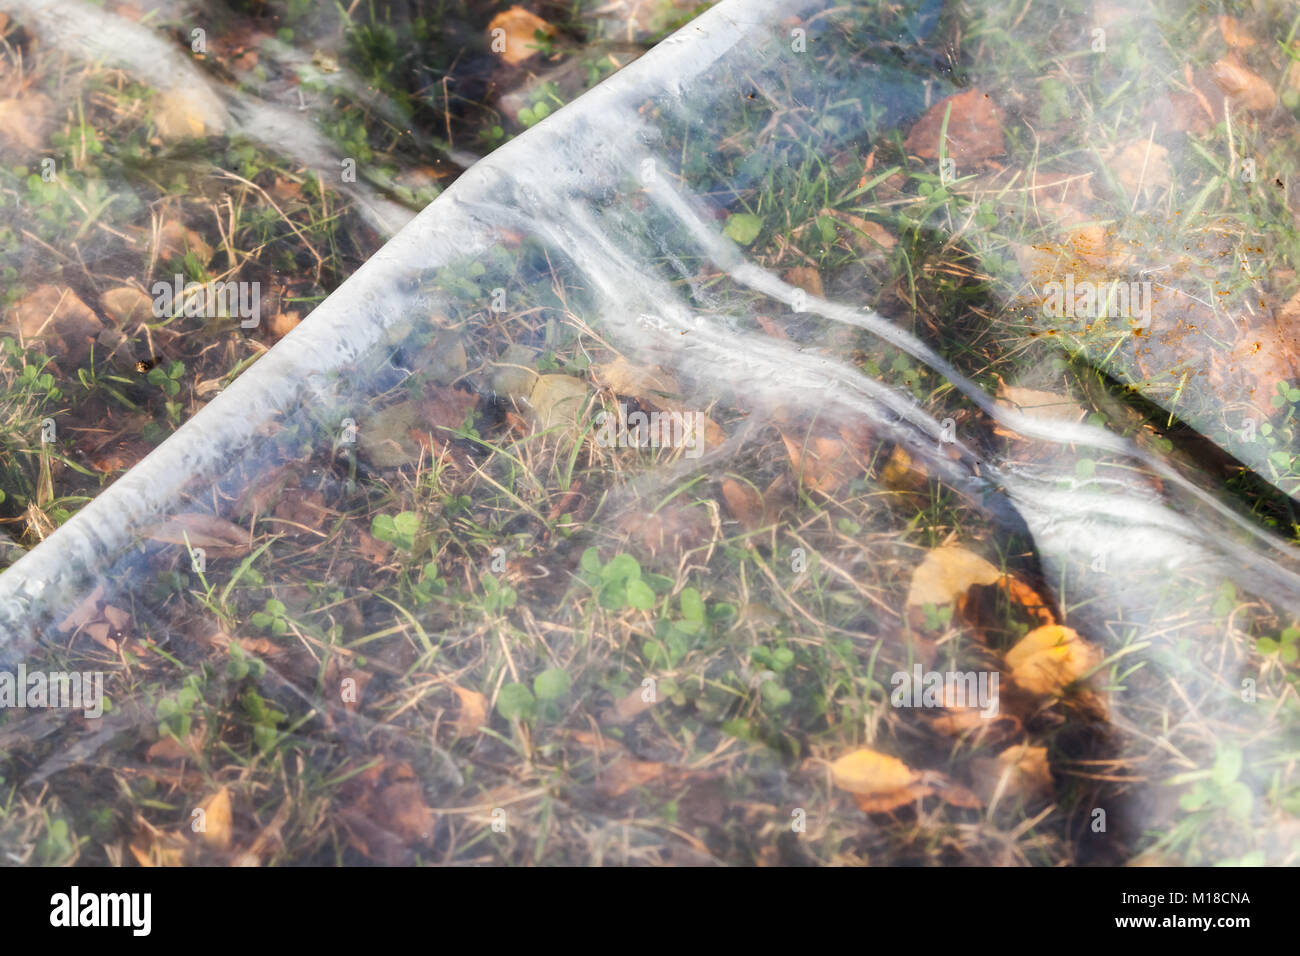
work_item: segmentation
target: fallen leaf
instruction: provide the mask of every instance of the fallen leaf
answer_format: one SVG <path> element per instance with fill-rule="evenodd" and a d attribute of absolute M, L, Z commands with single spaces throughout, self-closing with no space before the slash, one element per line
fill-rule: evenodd
<path fill-rule="evenodd" d="M 654 695 L 647 693 L 648 688 L 637 687 L 623 697 L 616 700 L 612 707 L 608 708 L 601 717 L 605 723 L 619 724 L 628 722 L 655 706 L 656 701 Z"/>
<path fill-rule="evenodd" d="M 154 123 L 160 138 L 169 141 L 203 138 L 210 133 L 219 133 L 220 129 L 212 127 L 212 120 L 205 104 L 197 97 L 182 88 L 159 93 L 154 105 Z"/>
<path fill-rule="evenodd" d="M 911 129 L 904 145 L 909 152 L 924 159 L 937 159 L 940 155 L 939 136 L 946 112 L 951 105 L 947 131 L 947 154 L 958 164 L 978 161 L 1005 154 L 1005 148 L 999 111 L 989 96 L 978 89 L 971 89 L 964 92 L 950 96 L 934 104 Z"/>
<path fill-rule="evenodd" d="M 587 384 L 579 378 L 557 374 L 550 374 L 537 377 L 528 400 L 532 416 L 540 429 L 545 430 L 558 427 L 575 427 L 586 405 L 589 392 Z"/>
<path fill-rule="evenodd" d="M 187 538 L 189 547 L 202 548 L 208 557 L 234 557 L 248 554 L 251 548 L 248 532 L 242 528 L 214 515 L 202 513 L 181 513 L 173 516 L 165 522 L 152 528 L 146 536 L 149 540 L 186 546 Z"/>
<path fill-rule="evenodd" d="M 478 396 L 473 392 L 446 386 L 433 386 L 426 390 L 427 397 L 418 403 L 419 418 L 428 428 L 433 430 L 434 436 L 444 442 L 451 437 L 446 430 L 454 430 L 462 427 L 471 413 L 478 407 Z"/>
<path fill-rule="evenodd" d="M 663 763 L 637 760 L 627 756 L 621 756 L 600 772 L 598 787 L 605 796 L 612 798 L 621 796 L 662 776 L 667 768 Z"/>
<path fill-rule="evenodd" d="M 535 367 L 538 355 L 536 350 L 513 342 L 504 351 L 494 366 L 491 382 L 492 389 L 498 395 L 517 401 L 525 400 L 531 392 L 538 377 Z"/>
<path fill-rule="evenodd" d="M 762 526 L 764 517 L 764 504 L 762 495 L 750 485 L 728 478 L 723 480 L 721 490 L 729 511 L 747 531 L 752 531 Z"/>
<path fill-rule="evenodd" d="M 892 450 L 880 473 L 881 482 L 887 487 L 896 490 L 916 491 L 925 486 L 928 477 L 924 468 L 916 463 L 905 449 L 896 445 Z"/>
<path fill-rule="evenodd" d="M 488 716 L 488 703 L 484 695 L 472 690 L 454 685 L 452 689 L 460 700 L 460 712 L 457 722 L 457 732 L 459 736 L 469 736 L 477 733 L 487 720 Z"/>
<path fill-rule="evenodd" d="M 116 631 L 125 631 L 128 627 L 132 618 L 129 613 L 112 605 L 105 605 L 102 612 L 105 618 Z"/>
<path fill-rule="evenodd" d="M 233 818 L 231 798 L 228 789 L 223 787 L 201 803 L 200 807 L 204 812 L 204 826 L 199 832 L 200 839 L 209 847 L 223 851 L 229 848 L 232 838 L 232 822 Z"/>
<path fill-rule="evenodd" d="M 653 402 L 666 397 L 674 397 L 680 394 L 680 386 L 670 373 L 633 364 L 623 357 L 619 357 L 613 361 L 594 366 L 592 372 L 595 381 L 617 395 L 628 396 Z"/>
<path fill-rule="evenodd" d="M 892 793 L 908 787 L 920 780 L 920 775 L 897 758 L 868 748 L 860 748 L 834 761 L 830 766 L 832 778 L 836 786 L 851 793 L 869 795 Z"/>
<path fill-rule="evenodd" d="M 862 255 L 875 255 L 893 249 L 897 244 L 897 239 L 881 224 L 850 214 L 825 209 L 822 214 L 829 215 L 849 226 L 849 243 Z"/>
<path fill-rule="evenodd" d="M 144 868 L 163 867 L 179 867 L 184 865 L 187 847 L 182 836 L 171 834 L 155 834 L 142 834 L 130 843 L 128 848 L 139 865 Z"/>
<path fill-rule="evenodd" d="M 999 386 L 998 397 L 1001 402 L 1014 408 L 1026 416 L 1037 421 L 1058 421 L 1076 423 L 1084 417 L 1084 409 L 1066 397 L 1050 392 L 1008 385 L 1003 381 Z"/>
<path fill-rule="evenodd" d="M 1007 797 L 1018 797 L 1025 800 L 1049 799 L 1055 786 L 1047 758 L 1047 748 L 1022 744 L 1012 746 L 1001 752 L 997 758 L 976 758 L 971 765 L 976 790 L 987 805 Z"/>
<path fill-rule="evenodd" d="M 361 419 L 357 432 L 357 443 L 363 455 L 377 468 L 395 468 L 414 463 L 421 457 L 421 443 L 411 434 L 418 431 L 419 413 L 416 401 L 404 401 L 379 410 Z"/>
<path fill-rule="evenodd" d="M 180 741 L 173 736 L 169 735 L 161 738 L 150 746 L 146 752 L 146 759 L 150 761 L 159 760 L 166 762 L 177 762 L 188 759 L 192 756 L 191 751 Z"/>
<path fill-rule="evenodd" d="M 814 266 L 798 266 L 787 271 L 784 277 L 786 282 L 799 288 L 811 295 L 820 298 L 824 298 L 824 291 L 820 273 Z"/>
<path fill-rule="evenodd" d="M 1103 155 L 1106 164 L 1122 185 L 1130 198 L 1141 192 L 1146 196 L 1171 185 L 1172 171 L 1168 158 L 1168 149 L 1143 137 L 1131 141 Z M 1078 231 L 1073 237 L 1074 244 L 1081 254 L 1099 257 L 1104 253 L 1109 237 L 1104 227 L 1095 225 Z"/>
<path fill-rule="evenodd" d="M 277 339 L 282 338 L 295 328 L 302 322 L 300 312 L 295 311 L 278 311 L 273 315 L 268 324 L 268 329 L 273 337 Z"/>
<path fill-rule="evenodd" d="M 56 626 L 61 633 L 68 633 L 86 625 L 100 616 L 99 603 L 102 599 L 104 594 L 104 585 L 99 585 L 77 604 L 77 606 Z"/>
<path fill-rule="evenodd" d="M 1080 678 L 1099 664 L 1102 658 L 1098 650 L 1083 640 L 1077 632 L 1066 626 L 1053 624 L 1040 627 L 1030 632 L 1007 653 L 1006 662 L 1011 671 L 1011 679 L 1024 690 L 1039 694 L 1054 694 Z"/>
<path fill-rule="evenodd" d="M 498 14 L 490 21 L 488 28 L 490 49 L 510 65 L 515 66 L 534 56 L 538 52 L 536 35 L 539 30 L 546 36 L 554 35 L 555 30 L 546 20 L 515 4 L 509 9 Z"/>
<path fill-rule="evenodd" d="M 0 142 L 16 155 L 28 155 L 40 150 L 44 146 L 46 130 L 49 126 L 53 107 L 51 100 L 41 93 L 26 93 L 16 97 L 0 99 Z"/>
<path fill-rule="evenodd" d="M 1230 15 L 1219 15 L 1218 22 L 1220 33 L 1229 47 L 1238 49 L 1247 48 L 1255 45 L 1256 41 L 1250 34 L 1240 20 Z"/>
<path fill-rule="evenodd" d="M 830 495 L 849 479 L 861 473 L 864 469 L 842 436 L 813 435 L 803 436 L 782 431 L 780 433 L 791 461 L 792 469 L 806 487 Z"/>
<path fill-rule="evenodd" d="M 932 604 L 939 606 L 947 605 L 964 595 L 972 586 L 996 584 L 1002 580 L 1002 573 L 985 559 L 958 545 L 951 544 L 936 548 L 928 553 L 913 573 L 906 601 L 908 607 Z"/>
<path fill-rule="evenodd" d="M 618 530 L 626 534 L 642 548 L 654 555 L 663 552 L 668 555 L 678 555 L 701 544 L 713 530 L 704 508 L 673 503 L 668 505 L 651 515 L 647 516 L 633 512 L 626 513 L 617 523 Z"/>
<path fill-rule="evenodd" d="M 159 256 L 164 260 L 183 259 L 188 252 L 192 252 L 204 266 L 211 260 L 213 253 L 212 247 L 204 240 L 196 230 L 186 228 L 177 220 L 171 219 L 164 222 L 159 229 L 157 239 Z"/>
<path fill-rule="evenodd" d="M 350 845 L 369 858 L 391 865 L 409 861 L 409 845 L 417 843 L 429 844 L 437 817 L 424 801 L 423 787 L 411 766 L 403 761 L 383 760 L 346 782 L 340 795 L 351 802 L 339 815 L 348 831 Z"/>
<path fill-rule="evenodd" d="M 1229 56 L 1216 62 L 1211 69 L 1211 74 L 1216 86 L 1247 110 L 1258 111 L 1269 111 L 1277 105 L 1277 97 L 1271 85 L 1261 77 L 1251 71 L 1239 62 L 1233 53 Z"/>
<path fill-rule="evenodd" d="M 147 321 L 153 318 L 153 300 L 139 289 L 131 286 L 122 286 L 104 292 L 100 297 L 100 304 L 105 314 L 118 326 L 123 326 L 131 323 Z"/>
<path fill-rule="evenodd" d="M 19 331 L 26 342 L 43 341 L 59 351 L 66 351 L 73 360 L 78 362 L 88 356 L 92 342 L 105 327 L 93 311 L 72 290 L 47 284 L 40 286 L 13 305 L 11 313 L 11 324 Z"/>

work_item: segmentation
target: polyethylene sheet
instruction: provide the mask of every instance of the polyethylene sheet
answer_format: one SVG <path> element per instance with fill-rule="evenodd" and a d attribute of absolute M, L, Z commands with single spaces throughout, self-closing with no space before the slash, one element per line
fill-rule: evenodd
<path fill-rule="evenodd" d="M 725 0 L 598 87 L 471 167 L 289 335 L 142 462 L 0 577 L 4 667 L 102 673 L 106 712 L 93 718 L 33 709 L 2 724 L 7 785 L 56 798 L 93 862 L 127 845 L 138 858 L 211 862 L 832 863 L 1027 864 L 1294 860 L 1294 617 L 1300 610 L 1292 506 L 1291 316 L 1294 223 L 1279 138 L 1296 132 L 1286 106 L 1255 107 L 1181 69 L 1189 10 L 1013 10 Z M 207 841 L 189 823 L 221 793 L 228 833 Z M 8 829 L 5 852 L 29 860 L 34 831 Z M 944 55 L 965 22 L 979 26 L 958 63 Z M 89 625 L 107 621 L 118 654 L 86 638 Z"/>

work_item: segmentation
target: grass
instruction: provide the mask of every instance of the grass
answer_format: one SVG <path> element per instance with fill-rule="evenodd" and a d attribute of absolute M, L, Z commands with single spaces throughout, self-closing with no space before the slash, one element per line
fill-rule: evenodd
<path fill-rule="evenodd" d="M 45 650 L 48 665 L 106 672 L 112 747 L 82 743 L 97 727 L 33 712 L 0 717 L 0 843 L 20 862 L 429 863 L 1095 864 L 1153 860 L 1189 864 L 1295 862 L 1295 624 L 1287 607 L 1199 565 L 1171 575 L 1044 556 L 1025 525 L 986 505 L 877 422 L 846 432 L 833 412 L 760 415 L 742 395 L 690 380 L 671 390 L 733 436 L 759 422 L 728 460 L 696 468 L 679 449 L 608 449 L 594 442 L 595 414 L 619 401 L 658 408 L 655 391 L 609 385 L 620 342 L 579 264 L 528 236 L 430 272 L 423 285 L 443 304 L 393 344 L 391 365 L 415 370 L 356 411 L 358 446 L 332 410 L 306 410 L 275 438 L 280 463 L 222 513 L 251 534 L 252 548 L 194 571 L 181 549 L 146 545 L 129 626 L 98 644 L 84 630 Z M 1066 245 L 1032 178 L 1039 169 L 1080 173 L 1136 129 L 1121 81 L 1091 60 L 1027 45 L 1011 11 L 983 7 L 935 18 L 867 3 L 822 20 L 808 63 L 759 85 L 725 123 L 664 115 L 664 154 L 681 157 L 681 181 L 719 210 L 718 223 L 771 273 L 813 268 L 828 300 L 867 305 L 918 336 L 991 394 L 1002 380 L 1053 389 L 1088 418 L 1172 460 L 1203 467 L 1201 435 L 1247 458 L 1213 388 L 1183 389 L 1141 354 L 1130 330 L 1046 324 L 1016 254 L 1025 247 Z M 121 415 L 123 434 L 163 436 L 192 410 L 198 381 L 223 379 L 257 353 L 257 333 L 211 335 L 182 317 L 135 333 L 163 360 L 141 374 L 90 362 L 84 381 L 11 339 L 3 372 L 5 502 L 24 546 L 62 521 L 106 479 L 38 438 L 40 420 L 57 413 L 60 432 Z M 912 668 L 993 672 L 1039 618 L 996 587 L 949 606 L 905 607 L 913 572 L 929 550 L 955 540 L 1030 583 L 1103 654 L 1089 686 L 1013 703 L 1015 722 L 944 734 L 922 712 L 890 706 L 890 674 Z M 649 240 L 678 228 L 648 205 L 627 218 L 650 264 L 706 312 L 735 315 L 746 331 L 832 352 L 917 402 L 991 460 L 1071 469 L 1061 484 L 1133 473 L 1121 456 L 1049 448 L 1007 435 L 931 368 L 865 332 L 772 304 L 704 259 L 668 261 Z M 1273 192 L 1237 190 L 1214 156 L 1215 131 L 1194 136 L 1165 198 L 1172 225 L 1135 210 L 1122 181 L 1096 187 L 1098 222 L 1160 263 L 1213 225 L 1232 253 L 1202 276 L 1216 322 L 1230 324 L 1264 277 L 1294 269 L 1295 238 Z M 242 276 L 267 275 L 278 258 L 305 309 L 371 248 L 327 191 L 305 178 L 293 212 L 270 207 L 271 184 L 295 177 L 272 157 L 232 146 L 235 227 L 226 231 Z M 931 66 L 919 48 L 893 58 L 886 98 L 869 66 L 904 28 L 932 45 L 961 27 L 958 65 L 1004 99 L 1020 83 L 1048 84 L 1036 123 L 1006 121 L 1009 156 L 949 178 L 902 146 L 907 128 L 924 109 Z M 866 813 L 832 783 L 829 762 L 864 745 L 978 790 L 992 758 L 1018 744 L 1046 748 L 1050 794 L 1007 791 L 972 808 L 925 797 L 886 813 Z M 1289 535 L 1293 463 L 1219 458 L 1217 479 L 1241 511 Z M 144 185 L 124 165 L 81 174 L 79 210 L 129 187 L 143 211 L 167 203 L 186 223 L 202 220 L 206 181 Z M 581 381 L 585 404 L 557 422 L 509 396 L 501 369 L 520 366 Z M 393 84 L 394 37 L 371 5 L 347 49 L 363 76 Z M 405 462 L 380 466 L 370 436 L 382 414 L 428 401 Z M 1221 54 L 1191 16 L 1161 24 L 1170 44 L 1199 67 Z M 1244 119 L 1232 135 L 1289 182 L 1280 136 Z M 194 833 L 192 812 L 224 791 L 234 804 L 228 842 Z M 97 229 L 70 211 L 33 227 L 53 250 Z M 1294 402 L 1275 388 L 1259 414 L 1288 455 Z M 111 117 L 141 108 L 119 100 L 89 127 L 113 144 Z M 730 481 L 762 502 L 748 515 L 726 493 Z M 1289 40 L 1292 24 L 1261 18 L 1255 32 Z M 809 451 L 840 448 L 848 458 L 829 472 Z M 1122 45 L 1115 56 L 1131 70 L 1155 69 Z M 70 135 L 61 165 L 89 164 Z M 1236 254 L 1252 252 L 1251 281 L 1237 278 Z M 382 130 L 367 117 L 356 128 L 381 144 Z M 146 274 L 136 248 L 120 271 Z M 1255 700 L 1241 700 L 1240 676 L 1254 679 Z M 1087 128 L 1068 122 L 1087 106 Z"/>

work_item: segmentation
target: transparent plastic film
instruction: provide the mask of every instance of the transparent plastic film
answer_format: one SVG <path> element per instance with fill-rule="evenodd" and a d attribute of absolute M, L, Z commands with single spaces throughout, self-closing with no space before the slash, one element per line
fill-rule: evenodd
<path fill-rule="evenodd" d="M 0 670 L 103 681 L 95 707 L 15 706 L 0 724 L 0 776 L 29 809 L 0 817 L 0 849 L 22 863 L 50 854 L 49 821 L 62 820 L 80 862 L 203 863 L 831 864 L 1028 865 L 1295 861 L 1296 618 L 1300 604 L 1294 508 L 1296 221 L 1288 195 L 1298 106 L 1293 15 L 1280 4 L 1217 19 L 1182 3 L 1072 8 L 723 0 L 602 83 L 470 166 L 298 325 L 148 456 L 0 575 Z"/>

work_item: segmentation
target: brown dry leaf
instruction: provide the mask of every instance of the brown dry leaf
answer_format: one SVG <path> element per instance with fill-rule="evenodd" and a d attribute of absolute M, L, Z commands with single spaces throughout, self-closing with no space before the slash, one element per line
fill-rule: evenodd
<path fill-rule="evenodd" d="M 617 395 L 628 396 L 658 404 L 664 397 L 680 395 L 680 385 L 671 374 L 659 369 L 653 369 L 633 364 L 622 356 L 613 361 L 593 367 L 592 371 L 594 380 Z"/>
<path fill-rule="evenodd" d="M 780 434 L 785 444 L 793 469 L 807 488 L 831 495 L 846 481 L 863 471 L 843 437 L 821 436 L 807 436 L 806 441 L 802 436 L 790 434 L 782 430 Z"/>
<path fill-rule="evenodd" d="M 421 456 L 421 442 L 412 436 L 421 432 L 416 428 L 419 417 L 419 410 L 415 401 L 404 401 L 379 410 L 361 420 L 357 433 L 357 441 L 361 451 L 368 461 L 377 468 L 396 468 L 416 462 Z"/>
<path fill-rule="evenodd" d="M 172 219 L 163 223 L 158 233 L 158 252 L 162 260 L 183 259 L 187 252 L 192 252 L 205 265 L 211 260 L 213 253 L 211 246 L 195 230 L 185 228 L 179 221 Z"/>
<path fill-rule="evenodd" d="M 629 512 L 618 521 L 617 528 L 653 555 L 663 551 L 669 554 L 679 554 L 702 543 L 712 531 L 712 526 L 704 508 L 686 505 L 669 504 L 652 515 L 646 516 Z"/>
<path fill-rule="evenodd" d="M 154 527 L 147 535 L 150 540 L 184 546 L 188 537 L 189 547 L 202 548 L 208 557 L 236 557 L 249 553 L 251 546 L 248 533 L 242 528 L 214 515 L 202 513 L 183 513 L 175 515 L 162 524 Z"/>
<path fill-rule="evenodd" d="M 1137 138 L 1104 155 L 1107 165 L 1125 189 L 1130 198 L 1137 194 L 1139 189 L 1147 196 L 1160 189 L 1168 189 L 1172 180 L 1172 170 L 1168 158 L 1168 150 L 1159 144 L 1144 138 Z M 1086 240 L 1090 246 L 1099 246 L 1093 253 L 1099 256 L 1108 239 L 1104 226 L 1089 227 L 1093 233 Z"/>
<path fill-rule="evenodd" d="M 539 375 L 534 384 L 528 400 L 532 415 L 540 429 L 545 430 L 558 427 L 575 428 L 587 404 L 589 390 L 586 382 L 576 377 L 558 374 Z"/>
<path fill-rule="evenodd" d="M 975 88 L 950 96 L 934 104 L 913 126 L 904 144 L 908 151 L 924 159 L 937 159 L 940 155 L 939 136 L 946 111 L 951 104 L 947 133 L 947 153 L 959 166 L 964 162 L 976 162 L 1005 154 L 1005 148 L 999 111 L 989 96 Z"/>
<path fill-rule="evenodd" d="M 377 806 L 388 828 L 404 840 L 411 843 L 430 840 L 433 834 L 434 814 L 424 800 L 423 787 L 412 773 L 411 779 L 399 780 L 388 785 L 378 794 Z"/>
<path fill-rule="evenodd" d="M 530 58 L 538 52 L 536 34 L 539 30 L 548 37 L 556 31 L 546 20 L 515 4 L 509 9 L 498 14 L 490 21 L 488 28 L 490 49 L 510 65 L 515 66 Z"/>
<path fill-rule="evenodd" d="M 41 149 L 44 144 L 46 131 L 50 122 L 53 106 L 49 98 L 40 93 L 25 93 L 17 97 L 0 99 L 0 143 L 17 155 L 28 155 Z"/>
<path fill-rule="evenodd" d="M 1099 664 L 1102 658 L 1098 650 L 1084 641 L 1078 633 L 1069 627 L 1054 624 L 1040 627 L 1030 632 L 1006 654 L 1006 663 L 1011 671 L 1011 679 L 1022 688 L 1032 693 L 1053 694 L 1079 679 Z"/>
<path fill-rule="evenodd" d="M 100 617 L 99 604 L 103 597 L 105 589 L 103 585 L 99 585 L 80 601 L 74 609 L 56 626 L 61 633 L 67 633 L 92 622 Z"/>
<path fill-rule="evenodd" d="M 88 625 L 84 628 L 84 633 L 94 641 L 114 653 L 118 652 L 118 643 L 110 638 L 111 626 L 107 621 L 101 620 Z"/>
<path fill-rule="evenodd" d="M 72 290 L 47 284 L 40 286 L 12 306 L 10 321 L 27 342 L 43 341 L 56 350 L 66 352 L 78 362 L 89 354 L 91 343 L 103 329 L 103 324 L 95 314 Z"/>
<path fill-rule="evenodd" d="M 359 531 L 357 550 L 361 557 L 369 563 L 379 566 L 385 565 L 392 550 L 392 545 L 374 538 L 365 531 Z"/>
<path fill-rule="evenodd" d="M 403 761 L 381 761 L 345 783 L 341 795 L 352 802 L 339 816 L 349 832 L 349 843 L 365 856 L 389 864 L 398 864 L 409 860 L 408 846 L 415 843 L 428 843 L 432 837 L 435 815 L 425 802 L 421 783 L 411 766 Z"/>
<path fill-rule="evenodd" d="M 602 770 L 599 776 L 598 788 L 605 796 L 613 798 L 621 796 L 662 776 L 668 768 L 663 763 L 637 760 L 627 756 L 620 756 Z"/>
<path fill-rule="evenodd" d="M 985 559 L 958 545 L 950 544 L 931 550 L 914 570 L 905 606 L 946 605 L 963 596 L 972 586 L 998 584 L 1002 579 L 1002 573 Z"/>
<path fill-rule="evenodd" d="M 177 762 L 188 759 L 192 756 L 191 750 L 187 749 L 186 745 L 173 736 L 169 735 L 161 738 L 150 746 L 146 752 L 146 761 L 159 760 L 165 762 Z M 192 732 L 189 738 L 192 745 L 197 743 Z"/>
<path fill-rule="evenodd" d="M 1047 748 L 1021 744 L 1009 747 L 995 758 L 978 758 L 972 762 L 972 773 L 976 790 L 986 803 L 992 803 L 994 798 L 1019 797 L 1027 800 L 1050 799 L 1055 786 L 1047 758 Z"/>
<path fill-rule="evenodd" d="M 1269 111 L 1277 105 L 1277 97 L 1271 85 L 1262 78 L 1241 64 L 1233 53 L 1216 62 L 1212 68 L 1211 74 L 1216 85 L 1225 93 L 1245 109 L 1255 111 Z"/>
<path fill-rule="evenodd" d="M 980 797 L 968 788 L 950 782 L 945 785 L 935 787 L 933 792 L 950 805 L 967 809 L 980 809 L 983 804 Z"/>
<path fill-rule="evenodd" d="M 641 714 L 655 706 L 656 701 L 647 692 L 647 688 L 637 687 L 623 697 L 616 700 L 612 707 L 608 708 L 602 715 L 602 720 L 607 723 L 618 724 L 629 722 Z"/>
<path fill-rule="evenodd" d="M 1219 31 L 1229 47 L 1238 49 L 1251 47 L 1257 42 L 1238 18 L 1228 15 L 1219 15 L 1218 20 Z"/>
<path fill-rule="evenodd" d="M 488 701 L 481 693 L 465 688 L 453 685 L 452 689 L 460 700 L 460 713 L 456 724 L 458 736 L 469 736 L 477 733 L 488 719 Z"/>
<path fill-rule="evenodd" d="M 821 210 L 820 215 L 827 216 L 844 223 L 849 227 L 849 242 L 858 252 L 864 255 L 878 254 L 881 250 L 890 251 L 897 243 L 897 239 L 883 226 L 878 223 L 847 213 L 827 208 Z"/>
<path fill-rule="evenodd" d="M 341 701 L 344 710 L 350 713 L 356 713 L 360 711 L 364 701 L 365 692 L 374 675 L 370 672 L 353 668 L 346 659 L 340 656 L 333 656 L 327 663 L 324 674 L 324 686 L 329 687 L 334 700 Z M 246 645 L 245 650 L 251 650 Z"/>
<path fill-rule="evenodd" d="M 278 339 L 286 335 L 302 322 L 300 312 L 296 311 L 277 311 L 268 324 L 268 329 L 272 336 Z"/>
<path fill-rule="evenodd" d="M 105 605 L 102 611 L 105 618 L 116 631 L 124 631 L 130 626 L 131 618 L 129 612 L 118 608 L 112 605 Z"/>
<path fill-rule="evenodd" d="M 103 292 L 99 300 L 104 313 L 117 325 L 122 326 L 137 322 L 146 321 L 153 318 L 153 300 L 142 291 L 132 286 L 123 286 Z"/>
<path fill-rule="evenodd" d="M 721 490 L 728 509 L 747 531 L 752 531 L 762 526 L 764 517 L 764 503 L 762 495 L 749 484 L 729 478 L 723 480 Z"/>
<path fill-rule="evenodd" d="M 786 282 L 799 288 L 811 295 L 820 298 L 824 297 L 823 285 L 819 271 L 814 266 L 799 266 L 788 270 L 784 277 Z"/>
<path fill-rule="evenodd" d="M 1066 397 L 1050 392 L 1008 385 L 1004 382 L 999 382 L 998 397 L 1003 403 L 1014 408 L 1029 418 L 1040 421 L 1059 421 L 1077 423 L 1082 419 L 1085 413 L 1083 408 Z M 1000 426 L 994 429 L 1000 434 L 1017 434 L 1001 429 Z"/>
<path fill-rule="evenodd" d="M 272 515 L 280 522 L 278 529 L 289 535 L 307 534 L 313 531 L 321 531 L 334 513 L 327 508 L 323 494 L 319 491 L 309 491 L 300 487 L 291 487 L 286 489 L 272 511 Z"/>
<path fill-rule="evenodd" d="M 199 831 L 199 836 L 208 847 L 224 851 L 229 848 L 232 838 L 232 824 L 233 818 L 231 797 L 227 788 L 223 787 L 200 804 L 200 808 L 204 811 L 204 828 Z"/>

